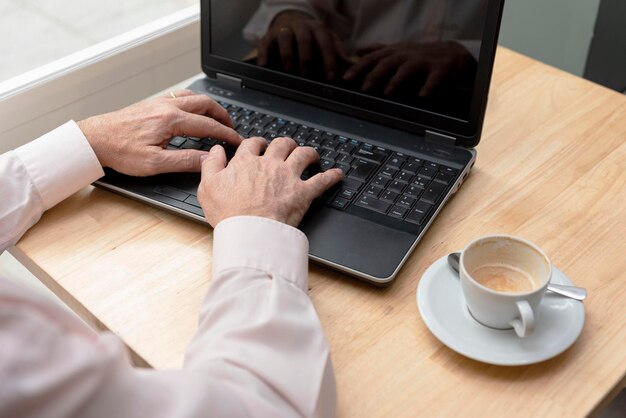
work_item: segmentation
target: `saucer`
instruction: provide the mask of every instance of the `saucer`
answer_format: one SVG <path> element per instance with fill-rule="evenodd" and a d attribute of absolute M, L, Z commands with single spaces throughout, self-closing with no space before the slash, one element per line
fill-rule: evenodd
<path fill-rule="evenodd" d="M 523 338 L 518 337 L 513 330 L 495 330 L 482 325 L 472 318 L 466 306 L 457 274 L 449 267 L 445 256 L 433 263 L 424 273 L 419 283 L 417 291 L 417 304 L 423 320 L 431 332 L 444 344 L 451 349 L 472 359 L 490 364 L 511 366 L 532 364 L 552 358 L 563 352 L 575 342 L 583 329 L 585 314 L 582 302 L 547 292 L 538 309 L 535 330 L 530 336 Z M 573 283 L 559 270 L 554 265 L 551 283 L 569 285 Z"/>

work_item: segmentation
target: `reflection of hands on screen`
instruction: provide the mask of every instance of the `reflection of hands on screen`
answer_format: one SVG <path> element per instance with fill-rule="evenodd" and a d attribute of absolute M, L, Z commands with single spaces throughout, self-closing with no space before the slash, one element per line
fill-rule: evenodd
<path fill-rule="evenodd" d="M 274 55 L 278 53 L 282 70 L 292 73 L 299 72 L 302 77 L 310 77 L 314 71 L 320 56 L 323 63 L 323 69 L 326 79 L 330 81 L 334 80 L 337 75 L 338 60 L 349 62 L 349 57 L 337 35 L 321 21 L 302 12 L 296 11 L 285 11 L 276 16 L 269 29 L 260 42 L 258 53 L 258 64 L 262 66 L 269 66 Z"/>
<path fill-rule="evenodd" d="M 432 95 L 435 90 L 444 84 L 461 83 L 465 81 L 474 74 L 476 62 L 470 53 L 459 43 L 449 41 L 447 42 L 423 43 L 403 42 L 390 45 L 373 45 L 358 51 L 361 57 L 343 76 L 344 80 L 355 82 L 362 80 L 361 89 L 366 92 L 378 90 L 389 96 L 405 85 L 409 84 L 418 88 L 418 97 L 426 97 Z"/>

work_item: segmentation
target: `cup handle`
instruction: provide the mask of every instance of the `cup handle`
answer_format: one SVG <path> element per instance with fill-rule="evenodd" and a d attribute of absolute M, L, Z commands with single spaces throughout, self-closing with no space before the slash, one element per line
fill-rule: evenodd
<path fill-rule="evenodd" d="M 518 309 L 520 313 L 520 318 L 515 319 L 510 322 L 510 325 L 512 325 L 517 335 L 522 338 L 530 335 L 534 331 L 535 320 L 533 311 L 529 303 L 525 300 L 521 300 L 516 302 Z"/>

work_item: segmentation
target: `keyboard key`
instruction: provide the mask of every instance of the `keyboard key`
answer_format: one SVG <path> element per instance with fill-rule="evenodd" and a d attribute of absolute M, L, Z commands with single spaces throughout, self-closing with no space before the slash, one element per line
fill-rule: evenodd
<path fill-rule="evenodd" d="M 424 164 L 425 167 L 427 167 L 431 168 L 435 170 L 438 170 L 439 168 L 439 164 L 433 162 L 427 161 L 425 161 Z"/>
<path fill-rule="evenodd" d="M 408 183 L 412 180 L 413 176 L 413 174 L 407 171 L 402 170 L 398 176 L 396 176 L 395 180 L 402 182 Z"/>
<path fill-rule="evenodd" d="M 409 158 L 408 157 L 406 154 L 398 152 L 394 152 L 392 155 L 392 158 L 394 158 L 400 161 L 405 161 Z"/>
<path fill-rule="evenodd" d="M 342 164 L 350 165 L 351 167 L 353 160 L 354 162 L 354 158 L 347 154 L 340 154 L 340 155 L 336 160 L 337 163 Z"/>
<path fill-rule="evenodd" d="M 342 143 L 337 149 L 338 152 L 346 154 L 352 154 L 356 148 L 356 146 L 350 143 L 346 142 L 347 143 Z"/>
<path fill-rule="evenodd" d="M 408 209 L 415 203 L 416 199 L 412 197 L 405 195 L 404 195 L 398 200 L 397 205 L 400 206 L 404 207 Z"/>
<path fill-rule="evenodd" d="M 426 178 L 419 176 L 417 176 L 413 181 L 412 185 L 413 185 L 419 188 L 424 189 L 427 187 L 430 182 L 430 180 Z"/>
<path fill-rule="evenodd" d="M 415 198 L 418 198 L 424 190 L 424 189 L 414 185 L 409 185 L 405 191 L 405 195 Z"/>
<path fill-rule="evenodd" d="M 169 144 L 175 147 L 179 147 L 183 144 L 185 143 L 186 139 L 185 137 L 177 136 L 178 137 L 174 137 L 170 140 Z"/>
<path fill-rule="evenodd" d="M 325 132 L 322 134 L 322 138 L 325 140 L 334 140 L 336 137 L 336 135 L 331 132 Z"/>
<path fill-rule="evenodd" d="M 345 164 L 341 164 L 337 163 L 334 168 L 338 168 L 341 169 L 345 177 L 347 174 L 351 168 L 350 166 Z"/>
<path fill-rule="evenodd" d="M 380 200 L 390 203 L 394 203 L 397 198 L 399 194 L 395 192 L 387 190 L 388 191 L 383 192 L 381 196 L 380 195 Z"/>
<path fill-rule="evenodd" d="M 412 174 L 416 174 L 420 168 L 422 166 L 414 162 L 408 161 L 407 160 L 402 167 L 403 170 Z"/>
<path fill-rule="evenodd" d="M 342 188 L 337 195 L 337 197 L 339 197 L 343 198 L 347 200 L 350 200 L 356 195 L 356 191 L 349 189 Z"/>
<path fill-rule="evenodd" d="M 385 160 L 386 156 L 382 154 L 374 153 L 373 151 L 369 151 L 363 148 L 359 148 L 354 154 L 354 157 L 359 158 L 361 158 L 376 162 L 378 164 L 380 164 Z"/>
<path fill-rule="evenodd" d="M 253 128 L 249 134 L 247 134 L 251 137 L 261 137 L 265 134 L 265 130 L 263 129 L 257 128 Z"/>
<path fill-rule="evenodd" d="M 432 206 L 431 204 L 424 202 L 418 201 L 415 206 L 409 213 L 406 218 L 406 221 L 414 224 L 421 225 L 425 220 Z"/>
<path fill-rule="evenodd" d="M 404 160 L 394 155 L 398 153 L 394 153 L 391 157 L 387 163 L 388 167 L 395 169 L 400 169 L 404 161 Z"/>
<path fill-rule="evenodd" d="M 386 177 L 390 178 L 390 179 L 394 177 L 398 173 L 398 169 L 392 168 L 392 167 L 388 165 L 384 167 L 379 174 Z"/>
<path fill-rule="evenodd" d="M 335 139 L 327 139 L 323 141 L 322 146 L 324 148 L 332 150 L 335 150 L 339 144 L 339 142 Z"/>
<path fill-rule="evenodd" d="M 432 168 L 428 167 L 422 167 L 418 173 L 419 176 L 429 179 L 433 179 L 436 173 L 436 170 Z"/>
<path fill-rule="evenodd" d="M 393 191 L 398 193 L 402 193 L 403 190 L 406 185 L 406 183 L 399 182 L 397 181 L 392 181 L 387 187 L 388 190 Z"/>
<path fill-rule="evenodd" d="M 319 164 L 320 166 L 320 171 L 326 171 L 332 168 L 334 168 L 334 161 L 333 161 L 322 159 Z"/>
<path fill-rule="evenodd" d="M 424 192 L 420 200 L 426 202 L 434 204 L 444 192 L 446 188 L 446 186 L 440 183 L 433 182 Z"/>
<path fill-rule="evenodd" d="M 403 219 L 406 214 L 408 211 L 408 209 L 400 206 L 395 206 L 389 211 L 388 215 L 395 218 L 402 219 Z"/>
<path fill-rule="evenodd" d="M 382 188 L 386 187 L 389 181 L 390 180 L 386 178 L 381 176 L 378 176 L 373 180 L 371 184 Z"/>
<path fill-rule="evenodd" d="M 201 142 L 190 139 L 187 139 L 183 145 L 182 144 L 181 149 L 199 149 L 202 147 L 202 143 Z"/>
<path fill-rule="evenodd" d="M 307 142 L 313 144 L 320 146 L 322 145 L 323 139 L 318 135 L 312 134 L 308 136 Z"/>
<path fill-rule="evenodd" d="M 346 178 L 344 177 L 340 185 L 344 188 L 353 190 L 357 191 L 362 187 L 364 183 L 360 181 L 354 179 Z"/>
<path fill-rule="evenodd" d="M 364 194 L 369 195 L 367 196 L 372 196 L 377 198 L 380 194 L 383 189 L 374 185 L 370 185 L 365 191 Z"/>
<path fill-rule="evenodd" d="M 349 202 L 348 200 L 342 197 L 336 197 L 331 201 L 330 206 L 334 208 L 342 210 L 346 208 L 348 206 Z"/>
<path fill-rule="evenodd" d="M 450 174 L 453 176 L 457 174 L 459 172 L 456 169 L 444 166 L 441 166 L 440 169 L 440 171 L 442 171 L 446 173 Z"/>
<path fill-rule="evenodd" d="M 166 147 L 167 150 L 179 150 L 179 148 L 171 145 L 169 143 Z"/>
<path fill-rule="evenodd" d="M 335 151 L 329 149 L 325 149 L 323 148 L 324 151 L 322 152 L 321 157 L 323 159 L 325 159 L 335 161 L 335 160 L 339 155 L 339 153 Z"/>
<path fill-rule="evenodd" d="M 390 206 L 390 204 L 379 200 L 371 196 L 364 195 L 357 201 L 356 205 L 362 207 L 373 210 L 380 213 L 386 213 Z"/>
<path fill-rule="evenodd" d="M 446 185 L 450 183 L 453 178 L 453 176 L 452 175 L 445 172 L 439 171 L 435 176 L 434 181 L 436 181 Z"/>
<path fill-rule="evenodd" d="M 377 166 L 373 163 L 361 159 L 357 159 L 352 163 L 353 168 L 348 175 L 349 177 L 357 180 L 364 181 L 374 172 Z"/>

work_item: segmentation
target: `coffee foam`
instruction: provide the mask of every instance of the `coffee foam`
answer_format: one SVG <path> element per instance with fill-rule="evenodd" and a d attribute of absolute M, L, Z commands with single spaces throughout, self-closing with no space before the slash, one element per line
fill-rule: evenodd
<path fill-rule="evenodd" d="M 523 293 L 535 290 L 535 281 L 531 275 L 524 270 L 508 264 L 498 263 L 492 264 L 484 264 L 473 270 L 470 274 L 473 279 L 480 284 L 494 291 L 506 293 Z"/>

